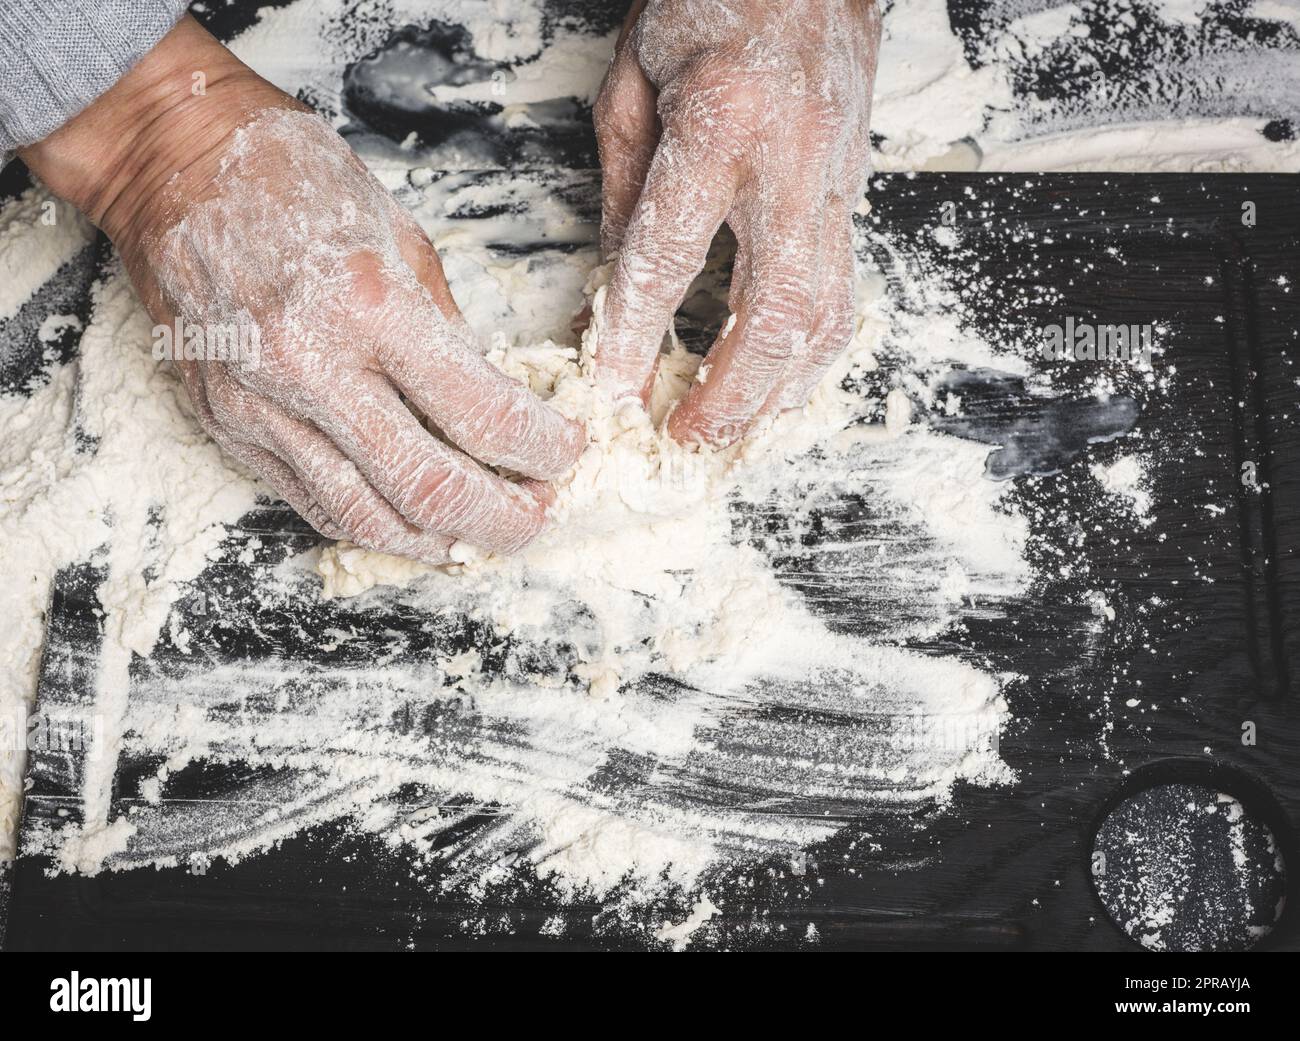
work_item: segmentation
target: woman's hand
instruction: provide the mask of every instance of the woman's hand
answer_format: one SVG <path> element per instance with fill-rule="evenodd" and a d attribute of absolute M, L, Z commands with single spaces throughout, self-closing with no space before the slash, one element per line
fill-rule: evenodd
<path fill-rule="evenodd" d="M 154 321 L 242 335 L 257 348 L 227 360 L 193 358 L 176 362 L 202 424 L 223 449 L 259 474 L 323 535 L 435 563 L 444 562 L 455 539 L 500 552 L 517 551 L 543 526 L 547 493 L 540 481 L 562 475 L 584 447 L 583 431 L 485 362 L 452 299 L 435 252 L 423 232 L 327 124 L 247 69 L 193 21 L 186 19 L 135 69 L 80 116 L 23 155 L 33 170 L 102 225 L 116 245 Z M 442 433 L 442 440 L 427 432 L 399 395 L 404 395 Z M 533 480 L 515 484 L 479 464 L 499 465 Z M 195 72 L 204 73 L 203 93 L 194 92 Z"/>
<path fill-rule="evenodd" d="M 880 18 L 871 0 L 648 0 L 632 9 L 594 113 L 604 179 L 602 243 L 606 256 L 618 255 L 605 306 L 606 328 L 597 359 L 600 378 L 619 395 L 647 397 L 662 337 L 724 220 L 739 242 L 729 301 L 737 322 L 716 341 L 706 361 L 707 379 L 693 387 L 669 421 L 675 438 L 724 445 L 740 438 L 759 416 L 803 404 L 851 335 L 854 273 L 850 242 L 851 216 L 862 191 L 869 153 L 868 122 L 880 29 Z"/>

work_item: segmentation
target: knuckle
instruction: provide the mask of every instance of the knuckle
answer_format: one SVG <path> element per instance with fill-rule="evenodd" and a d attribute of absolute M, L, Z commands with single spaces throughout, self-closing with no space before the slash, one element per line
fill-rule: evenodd
<path fill-rule="evenodd" d="M 521 493 L 499 503 L 487 487 L 488 476 L 463 472 L 451 466 L 439 465 L 431 468 L 415 482 L 402 511 L 424 530 L 465 535 L 472 540 L 479 539 L 504 552 L 514 552 L 524 546 L 540 531 L 545 516 L 539 504 L 527 505 Z"/>
<path fill-rule="evenodd" d="M 725 48 L 701 56 L 689 65 L 682 76 L 667 88 L 661 98 L 661 110 L 666 121 L 693 135 L 712 138 L 721 135 L 751 136 L 761 129 L 778 83 L 770 72 L 746 66 L 741 56 Z"/>
<path fill-rule="evenodd" d="M 817 357 L 833 356 L 839 353 L 851 340 L 855 331 L 852 304 L 848 306 L 836 306 L 816 323 L 810 337 L 811 352 Z"/>
<path fill-rule="evenodd" d="M 361 251 L 351 255 L 345 262 L 349 286 L 347 299 L 349 312 L 360 318 L 372 318 L 390 310 L 394 302 L 393 281 L 386 262 L 379 255 L 369 251 Z"/>
<path fill-rule="evenodd" d="M 745 350 L 752 365 L 765 371 L 770 368 L 779 368 L 789 362 L 796 354 L 800 338 L 797 334 L 778 333 L 774 335 L 757 335 L 748 339 L 745 345 Z"/>
<path fill-rule="evenodd" d="M 458 529 L 472 516 L 478 497 L 471 486 L 474 482 L 452 465 L 439 461 L 425 460 L 408 469 L 409 479 L 400 481 L 399 486 L 405 489 L 399 496 L 395 504 L 400 512 L 420 527 L 430 530 Z"/>
<path fill-rule="evenodd" d="M 486 400 L 479 403 L 445 431 L 450 440 L 468 453 L 488 463 L 537 476 L 558 476 L 571 466 L 586 443 L 585 431 L 581 425 L 561 417 L 525 392 L 512 401 Z"/>
<path fill-rule="evenodd" d="M 232 380 L 223 380 L 210 387 L 207 399 L 208 407 L 215 425 L 225 430 L 245 430 L 253 417 L 253 411 L 249 406 L 247 394 Z"/>
<path fill-rule="evenodd" d="M 241 371 L 239 378 L 244 385 L 276 404 L 295 412 L 303 412 L 313 402 L 327 398 L 324 388 L 337 386 L 339 368 L 329 356 L 330 349 L 337 349 L 339 345 L 318 340 L 316 331 L 303 329 L 293 338 L 276 336 L 271 347 L 262 347 L 258 366 L 247 371 Z"/>
<path fill-rule="evenodd" d="M 278 475 L 267 465 L 263 450 L 255 444 L 232 437 L 229 432 L 215 425 L 207 431 L 222 451 L 246 467 L 260 479 L 264 480 L 279 492 Z"/>
<path fill-rule="evenodd" d="M 257 386 L 284 380 L 300 378 L 309 368 L 309 349 L 302 344 L 302 333 L 294 337 L 281 334 L 274 335 L 270 344 L 264 345 L 261 351 L 260 364 L 256 369 L 246 375 L 250 383 Z"/>
<path fill-rule="evenodd" d="M 324 507 L 315 501 L 297 504 L 296 509 L 302 519 L 317 532 L 327 538 L 337 538 L 341 529 L 334 521 Z"/>
<path fill-rule="evenodd" d="M 751 306 L 750 323 L 753 328 L 764 333 L 805 333 L 812 327 L 812 294 L 802 286 L 782 284 L 779 280 L 768 285 Z"/>
<path fill-rule="evenodd" d="M 474 401 L 445 426 L 445 432 L 454 443 L 473 453 L 497 455 L 521 444 L 530 436 L 533 424 L 523 408 L 505 401 L 483 396 Z"/>
<path fill-rule="evenodd" d="M 352 525 L 341 525 L 342 529 L 348 533 L 349 540 L 364 547 L 390 553 L 397 544 L 392 536 L 392 532 L 373 515 L 369 515 L 365 520 Z"/>
<path fill-rule="evenodd" d="M 630 290 L 647 289 L 659 286 L 676 290 L 682 281 L 694 275 L 704 262 L 704 251 L 685 234 L 675 231 L 668 222 L 662 222 L 652 227 L 643 222 L 638 222 L 633 230 L 629 230 L 628 241 L 618 257 L 616 271 L 621 285 Z"/>
<path fill-rule="evenodd" d="M 820 327 L 811 339 L 810 346 L 810 354 L 815 358 L 829 360 L 835 358 L 850 342 L 853 332 L 852 321 L 833 320 Z"/>
<path fill-rule="evenodd" d="M 382 533 L 383 527 L 382 519 L 366 496 L 355 489 L 347 489 L 334 497 L 330 503 L 329 513 L 337 522 L 339 526 L 353 535 L 356 540 L 365 539 L 373 540 Z"/>

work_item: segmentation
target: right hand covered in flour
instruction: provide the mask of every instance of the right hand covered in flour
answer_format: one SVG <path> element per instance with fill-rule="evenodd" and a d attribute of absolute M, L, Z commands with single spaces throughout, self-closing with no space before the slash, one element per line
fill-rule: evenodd
<path fill-rule="evenodd" d="M 28 165 L 105 229 L 119 250 L 150 315 L 162 326 L 223 332 L 235 356 L 190 355 L 176 343 L 174 359 L 202 424 L 223 449 L 258 473 L 319 532 L 377 550 L 442 564 L 457 539 L 498 553 L 518 550 L 543 527 L 548 491 L 540 482 L 564 474 L 584 447 L 584 432 L 485 361 L 450 294 L 437 255 L 423 232 L 327 123 L 250 71 L 188 17 L 108 93 L 49 137 L 24 152 Z M 510 482 L 480 464 L 499 465 L 533 480 Z M 430 434 L 403 401 L 404 395 L 443 436 Z M 193 69 L 205 70 L 205 90 L 191 92 Z"/>
<path fill-rule="evenodd" d="M 647 0 L 632 8 L 596 104 L 595 117 L 604 181 L 602 247 L 616 262 L 605 305 L 605 330 L 597 358 L 598 378 L 618 396 L 648 398 L 662 337 L 724 220 L 739 243 L 729 300 L 737 321 L 714 345 L 705 363 L 708 378 L 694 386 L 670 418 L 669 431 L 677 440 L 723 446 L 740 438 L 760 416 L 802 405 L 851 337 L 853 305 L 851 214 L 860 197 L 869 155 L 868 121 L 881 22 L 872 0 Z"/>

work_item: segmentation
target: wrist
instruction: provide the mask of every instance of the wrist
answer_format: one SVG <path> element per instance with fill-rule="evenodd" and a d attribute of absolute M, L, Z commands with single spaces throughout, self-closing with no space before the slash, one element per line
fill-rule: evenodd
<path fill-rule="evenodd" d="M 295 106 L 299 104 L 254 73 L 188 15 L 106 93 L 48 137 L 18 152 L 26 164 L 55 194 L 68 200 L 104 230 L 120 249 L 141 238 L 156 219 L 164 189 L 192 167 L 215 161 L 229 135 L 255 112 L 273 106 Z"/>

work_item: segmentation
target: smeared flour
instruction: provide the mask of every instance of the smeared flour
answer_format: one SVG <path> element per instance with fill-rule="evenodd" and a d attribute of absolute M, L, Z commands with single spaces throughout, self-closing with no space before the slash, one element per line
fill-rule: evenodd
<path fill-rule="evenodd" d="M 0 714 L 5 748 L 0 759 L 0 856 L 11 856 L 25 743 L 52 579 L 60 567 L 88 559 L 108 566 L 108 577 L 100 590 L 108 638 L 97 686 L 100 695 L 96 713 L 108 742 L 89 767 L 87 806 L 106 826 L 120 717 L 126 711 L 130 656 L 150 653 L 184 581 L 194 578 L 234 522 L 254 504 L 259 488 L 230 464 L 194 423 L 185 392 L 171 372 L 153 361 L 147 349 L 151 325 L 122 271 L 116 268 L 95 290 L 95 319 L 81 334 L 79 360 L 56 368 L 32 394 L 0 398 L 0 414 L 6 435 L 0 450 L 0 573 L 5 574 L 5 617 L 16 620 L 0 638 Z M 88 225 L 61 203 L 54 227 L 38 220 L 46 194 L 33 188 L 5 211 L 12 241 L 6 244 L 5 262 L 53 273 L 89 242 Z"/>
<path fill-rule="evenodd" d="M 150 359 L 148 321 L 116 263 L 101 277 L 76 361 L 51 364 L 35 386 L 0 398 L 0 554 L 6 627 L 0 634 L 0 716 L 23 722 L 32 699 L 51 581 L 58 568 L 89 559 L 104 567 L 105 650 L 95 689 L 105 739 L 89 766 L 84 829 L 65 828 L 49 850 L 63 869 L 89 870 L 253 853 L 316 822 L 347 816 L 398 845 L 427 849 L 459 819 L 448 805 L 499 813 L 500 824 L 472 849 L 457 849 L 462 876 L 486 887 L 524 851 L 536 870 L 570 893 L 612 893 L 634 873 L 650 889 L 665 877 L 689 887 L 717 863 L 795 853 L 838 827 L 815 816 L 828 803 L 853 809 L 943 797 L 957 779 L 991 784 L 1009 779 L 995 746 L 1005 715 L 1000 678 L 963 659 L 906 650 L 904 641 L 944 631 L 958 606 L 1014 594 L 1029 582 L 1024 522 L 983 472 L 988 449 L 907 421 L 930 371 L 948 361 L 1007 362 L 937 306 L 906 315 L 916 356 L 901 360 L 885 394 L 843 393 L 832 379 L 810 408 L 717 459 L 665 447 L 654 422 L 694 375 L 695 357 L 675 347 L 656 393 L 656 416 L 598 414 L 600 440 L 565 486 L 554 531 L 518 559 L 475 559 L 436 574 L 344 547 L 283 566 L 285 583 L 299 583 L 319 563 L 327 589 L 380 614 L 397 599 L 434 617 L 468 615 L 520 642 L 544 646 L 561 630 L 571 646 L 550 655 L 518 654 L 494 674 L 479 651 L 457 651 L 417 669 L 399 656 L 320 676 L 292 662 L 220 666 L 193 687 L 131 677 L 129 670 L 176 624 L 174 605 L 260 491 L 202 435 L 173 374 Z M 1172 105 L 1164 119 L 1131 126 L 1051 125 L 1007 117 L 1009 56 L 972 66 L 939 3 L 889 5 L 875 107 L 881 167 L 1297 169 L 1296 143 L 1265 141 L 1254 118 L 1198 119 Z M 436 179 L 428 167 L 454 168 L 450 151 L 376 147 L 365 157 L 437 242 L 457 298 L 473 328 L 504 330 L 492 347 L 493 360 L 575 415 L 594 414 L 581 353 L 563 334 L 595 258 L 588 233 L 564 202 L 508 173 L 495 185 Z M 267 9 L 234 49 L 292 93 L 300 91 L 336 114 L 342 68 L 382 43 L 396 22 L 429 18 L 425 3 L 343 20 L 341 3 Z M 867 495 L 880 524 L 840 550 L 846 573 L 876 572 L 893 625 L 850 633 L 780 575 L 773 558 L 794 559 L 812 509 Z M 479 53 L 499 59 L 538 54 L 519 76 L 519 123 L 536 100 L 594 96 L 609 44 L 564 26 L 544 41 L 538 6 L 480 4 L 467 22 Z M 58 203 L 54 225 L 42 225 L 46 194 L 33 188 L 0 214 L 0 317 L 15 316 L 44 282 L 91 240 L 84 222 Z M 167 831 L 167 778 L 201 759 L 283 768 L 289 780 L 260 790 L 274 810 Z M 490 207 L 504 198 L 536 219 L 543 239 L 574 248 L 550 264 L 500 258 L 484 244 L 510 227 L 502 218 L 454 223 L 454 213 Z M 378 721 L 409 702 L 445 704 L 469 697 L 474 711 L 432 744 L 425 735 L 396 735 Z M 113 816 L 110 785 L 121 752 L 158 754 L 166 761 L 131 815 Z M 12 856 L 23 756 L 8 747 L 0 755 L 0 859 Z M 868 368 L 881 320 L 873 291 L 862 291 L 860 332 L 837 377 Z M 1035 21 L 1027 4 L 1017 31 L 1030 57 L 1050 48 L 1047 28 L 1079 34 L 1072 11 Z M 788 813 L 762 813 L 706 799 L 718 782 L 740 784 Z M 659 923 L 663 942 L 685 942 L 720 904 L 705 893 L 688 919 Z M 1119 463 L 1095 476 L 1141 514 L 1138 479 Z M 603 773 L 615 759 L 647 763 L 641 783 L 610 788 Z M 897 523 L 924 534 L 924 553 L 903 558 L 886 532 Z M 394 795 L 411 784 L 447 794 L 414 812 Z M 73 326 L 42 313 L 30 330 L 41 341 Z"/>
<path fill-rule="evenodd" d="M 512 849 L 525 848 L 537 871 L 565 892 L 604 894 L 634 875 L 641 885 L 691 885 L 716 862 L 790 853 L 837 830 L 817 817 L 816 806 L 901 805 L 945 797 L 957 779 L 993 784 L 1011 779 L 995 750 L 1005 711 L 998 678 L 970 664 L 889 645 L 885 638 L 936 633 L 964 600 L 1016 591 L 1029 577 L 1022 562 L 1023 521 L 999 508 L 1000 489 L 982 476 L 983 449 L 910 425 L 907 397 L 895 388 L 882 400 L 840 387 L 844 378 L 876 368 L 870 350 L 882 318 L 864 311 L 854 346 L 806 410 L 778 418 L 759 436 L 723 453 L 696 453 L 659 433 L 665 413 L 688 386 L 699 360 L 670 341 L 650 414 L 601 400 L 587 371 L 598 344 L 602 296 L 596 292 L 593 323 L 581 347 L 497 343 L 489 357 L 569 414 L 591 419 L 595 442 L 561 486 L 553 529 L 519 557 L 482 559 L 468 550 L 460 567 L 433 569 L 349 547 L 327 548 L 319 564 L 328 594 L 358 594 L 377 581 L 410 584 L 406 602 L 428 615 L 479 618 L 501 639 L 541 648 L 561 635 L 573 654 L 520 654 L 520 664 L 483 661 L 490 645 L 417 666 L 379 662 L 363 670 L 316 677 L 293 662 L 220 666 L 200 678 L 250 707 L 244 720 L 214 710 L 205 689 L 135 681 L 128 702 L 126 669 L 133 653 L 146 655 L 164 620 L 125 598 L 110 619 L 110 644 L 98 685 L 110 732 L 131 752 L 166 755 L 167 767 L 141 794 L 149 805 L 166 798 L 166 778 L 201 757 L 291 768 L 302 775 L 301 792 L 277 791 L 282 807 L 266 819 L 218 822 L 222 836 L 174 835 L 143 806 L 115 818 L 106 804 L 119 748 L 111 743 L 92 762 L 86 827 L 63 827 L 49 850 L 67 870 L 177 861 L 177 848 L 235 859 L 319 819 L 358 813 L 361 825 L 421 847 L 451 826 L 443 813 L 405 815 L 389 800 L 405 784 L 432 786 L 477 805 L 509 806 L 509 825 L 463 857 L 465 874 L 489 884 Z M 894 503 L 879 509 L 930 527 L 936 573 L 917 577 L 904 618 L 873 638 L 838 631 L 779 579 L 768 550 L 737 526 L 736 503 L 767 504 L 796 537 L 812 510 L 883 481 Z M 414 690 L 428 705 L 468 698 L 475 712 L 509 728 L 508 740 L 472 727 L 431 749 L 420 735 L 396 738 L 382 722 Z M 591 787 L 609 756 L 642 756 L 675 781 L 622 790 Z M 725 781 L 804 811 L 779 815 L 710 801 L 706 785 Z M 269 720 L 251 708 L 269 692 L 314 681 L 321 683 L 305 710 Z M 857 570 L 896 567 L 889 544 L 845 546 Z M 158 492 L 165 515 L 200 529 L 206 505 L 198 494 L 175 503 Z M 126 325 L 115 349 L 133 353 L 137 315 L 97 315 L 92 327 Z M 205 537 L 182 556 L 192 577 L 212 544 Z M 789 720 L 745 716 L 764 703 Z M 190 420 L 150 417 L 165 430 Z M 98 364 L 93 337 L 81 366 Z M 195 466 L 181 454 L 162 466 Z M 665 700 L 664 677 L 679 685 Z"/>

